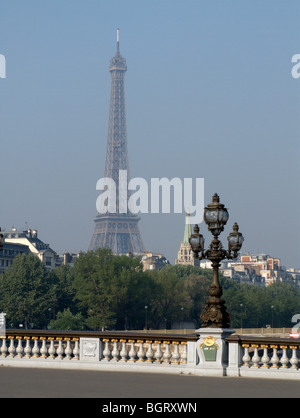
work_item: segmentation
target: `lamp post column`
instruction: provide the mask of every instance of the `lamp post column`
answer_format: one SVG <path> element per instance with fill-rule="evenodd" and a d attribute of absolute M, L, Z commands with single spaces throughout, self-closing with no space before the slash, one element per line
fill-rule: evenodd
<path fill-rule="evenodd" d="M 225 306 L 225 301 L 221 298 L 223 291 L 219 281 L 219 272 L 220 264 L 223 259 L 232 259 L 236 258 L 244 240 L 242 234 L 238 232 L 239 228 L 236 222 L 233 226 L 233 230 L 228 237 L 228 250 L 224 249 L 221 242 L 218 237 L 223 230 L 229 217 L 228 210 L 219 202 L 219 197 L 216 193 L 212 198 L 212 203 L 207 206 L 204 211 L 204 220 L 214 237 L 208 249 L 204 251 L 204 238 L 199 232 L 199 227 L 195 224 L 194 231 L 189 240 L 195 259 L 207 259 L 211 261 L 213 270 L 213 278 L 211 286 L 209 288 L 209 297 L 204 311 L 201 315 L 201 328 L 196 331 L 198 335 L 197 350 L 200 359 L 199 366 L 212 375 L 225 375 L 228 364 L 228 344 L 225 339 L 234 332 L 230 328 L 230 316 Z"/>

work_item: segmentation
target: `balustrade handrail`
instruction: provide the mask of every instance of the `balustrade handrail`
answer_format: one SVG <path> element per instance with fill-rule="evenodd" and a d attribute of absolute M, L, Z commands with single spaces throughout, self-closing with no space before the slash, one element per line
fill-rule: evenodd
<path fill-rule="evenodd" d="M 43 330 L 31 329 L 27 330 L 23 329 L 6 329 L 5 333 L 7 337 L 14 337 L 18 336 L 23 337 L 35 337 L 58 338 L 96 338 L 105 339 L 110 338 L 117 339 L 115 338 L 129 339 L 150 340 L 152 339 L 168 341 L 180 341 L 184 342 L 191 341 L 197 341 L 197 334 L 171 334 L 157 333 L 149 331 L 76 331 L 52 330 Z"/>
<path fill-rule="evenodd" d="M 256 336 L 244 335 L 234 334 L 226 338 L 226 341 L 230 343 L 247 344 L 261 344 L 278 345 L 282 345 L 295 346 L 300 347 L 300 339 L 287 338 L 283 337 L 263 336 Z"/>
<path fill-rule="evenodd" d="M 135 339 L 147 340 L 152 339 L 168 341 L 191 341 L 196 342 L 198 338 L 197 333 L 183 334 L 160 333 L 148 331 L 76 331 L 58 330 L 20 329 L 6 329 L 5 333 L 7 337 L 17 336 L 24 337 L 44 337 L 51 338 L 55 337 L 76 338 L 85 337 L 105 339 L 110 338 Z M 300 346 L 300 339 L 295 339 L 283 337 L 263 336 L 233 334 L 225 339 L 228 343 L 251 344 L 261 344 L 265 343 L 272 344 L 278 344 L 295 345 Z"/>

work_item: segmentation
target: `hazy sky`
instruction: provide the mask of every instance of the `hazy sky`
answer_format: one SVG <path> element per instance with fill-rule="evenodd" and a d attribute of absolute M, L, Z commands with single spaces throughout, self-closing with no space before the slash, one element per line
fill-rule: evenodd
<path fill-rule="evenodd" d="M 87 250 L 94 227 L 93 218 L 96 214 L 96 183 L 104 174 L 110 92 L 109 62 L 116 50 L 116 28 L 120 27 L 120 49 L 127 62 L 125 81 L 130 174 L 150 181 L 151 177 L 205 178 L 205 204 L 210 203 L 212 195 L 217 192 L 230 213 L 228 224 L 221 237 L 225 246 L 233 224 L 236 220 L 245 238 L 243 250 L 280 257 L 286 267 L 300 267 L 300 207 L 299 188 L 300 80 L 291 76 L 292 56 L 300 53 L 300 2 L 271 0 L 223 0 L 217 1 L 185 0 L 0 0 L 0 53 L 6 56 L 8 78 L 0 80 L 1 197 L 0 224 L 3 229 L 29 227 L 38 229 L 39 237 L 59 253 Z M 161 252 L 174 264 L 184 231 L 185 214 L 141 215 L 140 228 L 145 246 L 149 250 Z M 212 238 L 203 222 L 200 227 L 208 245 Z"/>

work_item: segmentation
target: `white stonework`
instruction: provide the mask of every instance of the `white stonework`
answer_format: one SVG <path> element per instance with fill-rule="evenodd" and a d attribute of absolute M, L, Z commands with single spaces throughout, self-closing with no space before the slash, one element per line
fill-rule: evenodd
<path fill-rule="evenodd" d="M 228 365 L 228 343 L 224 340 L 235 332 L 231 329 L 219 328 L 201 328 L 195 331 L 200 336 L 196 344 L 196 348 L 200 361 L 197 367 L 201 368 L 207 375 L 224 376 L 226 375 L 226 369 Z M 214 352 L 212 354 L 210 350 Z"/>
<path fill-rule="evenodd" d="M 80 361 L 83 361 L 96 362 L 100 360 L 101 353 L 100 344 L 101 344 L 99 339 L 97 338 L 80 338 Z"/>

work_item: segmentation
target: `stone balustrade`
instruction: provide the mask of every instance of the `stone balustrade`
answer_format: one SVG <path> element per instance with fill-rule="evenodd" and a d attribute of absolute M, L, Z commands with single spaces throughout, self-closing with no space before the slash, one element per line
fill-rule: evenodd
<path fill-rule="evenodd" d="M 187 348 L 190 343 L 195 344 L 196 336 L 167 335 L 157 334 L 105 332 L 100 333 L 92 332 L 78 332 L 42 331 L 8 330 L 5 336 L 0 337 L 0 364 L 20 366 L 33 365 L 40 367 L 53 367 L 54 363 L 60 362 L 60 367 L 69 367 L 68 363 L 73 363 L 73 367 L 84 368 L 84 364 L 96 365 L 105 364 L 119 364 L 123 363 L 132 364 L 174 365 L 187 366 L 188 353 Z"/>
<path fill-rule="evenodd" d="M 300 362 L 300 339 L 280 338 L 274 338 L 248 337 L 237 335 L 232 335 L 227 340 L 229 344 L 229 365 L 227 369 L 227 374 L 246 376 L 267 377 L 290 378 L 300 379 L 299 360 Z"/>
<path fill-rule="evenodd" d="M 1 337 L 0 356 L 2 358 L 23 358 L 27 359 L 31 358 L 52 359 L 56 359 L 79 360 L 79 338 L 58 337 L 32 336 L 22 336 L 18 335 L 14 336 L 11 335 L 6 337 Z"/>
<path fill-rule="evenodd" d="M 300 379 L 300 339 L 280 338 L 238 335 L 228 330 L 202 328 L 191 334 L 166 334 L 146 332 L 83 332 L 23 330 L 7 330 L 5 336 L 0 336 L 0 366 L 29 367 L 60 368 L 94 370 L 121 370 L 164 373 L 176 373 L 200 375 L 256 377 L 269 378 Z"/>

